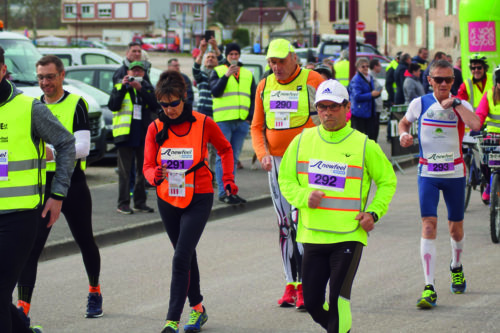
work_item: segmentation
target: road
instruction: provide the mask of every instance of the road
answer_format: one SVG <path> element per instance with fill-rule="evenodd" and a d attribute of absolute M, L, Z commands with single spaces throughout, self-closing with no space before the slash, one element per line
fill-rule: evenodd
<path fill-rule="evenodd" d="M 445 218 L 440 218 L 438 226 L 436 282 L 438 306 L 430 311 L 416 309 L 415 302 L 423 290 L 424 280 L 419 256 L 420 226 L 417 202 L 415 167 L 410 167 L 405 174 L 398 173 L 398 189 L 387 216 L 383 217 L 369 237 L 369 244 L 365 249 L 352 292 L 353 332 L 498 332 L 500 291 L 497 280 L 499 275 L 500 247 L 491 243 L 489 236 L 487 207 L 483 206 L 476 191 L 466 215 L 466 244 L 463 261 L 468 286 L 466 294 L 454 295 L 449 292 L 450 279 L 449 275 L 450 243 Z M 48 333 L 119 332 L 160 332 L 167 309 L 172 251 L 166 235 L 162 233 L 156 235 L 102 248 L 102 286 L 105 316 L 99 319 L 83 319 L 86 301 L 87 283 L 80 255 L 73 255 L 43 262 L 39 266 L 39 278 L 32 304 L 31 316 L 34 323 L 41 323 Z M 209 223 L 198 247 L 203 292 L 209 318 L 203 332 L 242 333 L 253 332 L 276 333 L 322 332 L 321 328 L 312 321 L 308 314 L 278 307 L 276 303 L 283 290 L 283 277 L 277 241 L 278 237 L 273 208 L 268 207 Z M 440 204 L 439 216 L 445 217 L 444 204 Z M 186 322 L 188 311 L 186 307 L 182 320 Z"/>

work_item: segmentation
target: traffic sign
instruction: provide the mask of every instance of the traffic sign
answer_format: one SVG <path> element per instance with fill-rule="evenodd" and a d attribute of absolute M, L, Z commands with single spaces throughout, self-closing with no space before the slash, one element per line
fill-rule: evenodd
<path fill-rule="evenodd" d="M 366 26 L 364 22 L 362 21 L 358 21 L 356 24 L 356 28 L 358 31 L 362 31 L 364 30 Z"/>

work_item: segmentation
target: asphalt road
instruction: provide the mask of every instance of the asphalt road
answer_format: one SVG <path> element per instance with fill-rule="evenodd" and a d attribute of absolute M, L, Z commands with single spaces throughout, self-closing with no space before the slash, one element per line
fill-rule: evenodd
<path fill-rule="evenodd" d="M 369 238 L 354 285 L 352 294 L 353 332 L 498 332 L 500 293 L 498 282 L 500 254 L 500 246 L 490 242 L 488 226 L 488 210 L 480 201 L 478 192 L 474 193 L 465 219 L 466 243 L 463 259 L 464 270 L 467 281 L 467 293 L 455 296 L 449 292 L 449 265 L 451 252 L 444 203 L 440 204 L 438 229 L 436 280 L 438 306 L 430 311 L 416 309 L 415 303 L 424 287 L 423 274 L 419 256 L 420 222 L 417 201 L 415 167 L 411 167 L 404 174 L 398 173 L 398 189 L 388 214 L 379 222 Z M 161 234 L 102 248 L 102 286 L 105 316 L 99 319 L 83 319 L 86 303 L 87 283 L 80 255 L 73 255 L 43 262 L 39 265 L 38 282 L 32 304 L 31 315 L 33 322 L 42 324 L 48 333 L 67 332 L 160 332 L 167 309 L 172 250 L 166 235 Z M 269 207 L 209 223 L 198 247 L 203 292 L 209 319 L 203 331 L 240 333 L 253 332 L 279 333 L 322 332 L 321 328 L 312 321 L 308 314 L 278 307 L 276 302 L 285 287 L 278 246 L 278 235 L 273 209 Z M 187 321 L 188 311 L 186 307 L 181 322 Z"/>

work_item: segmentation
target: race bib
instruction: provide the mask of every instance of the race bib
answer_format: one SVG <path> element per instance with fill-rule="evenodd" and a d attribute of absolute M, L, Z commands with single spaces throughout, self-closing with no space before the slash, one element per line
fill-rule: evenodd
<path fill-rule="evenodd" d="M 140 105 L 134 104 L 133 107 L 133 119 L 137 120 L 141 120 L 142 118 L 142 114 L 141 109 L 142 111 L 142 106 Z"/>
<path fill-rule="evenodd" d="M 168 186 L 169 196 L 176 197 L 185 197 L 186 194 L 185 189 L 185 176 L 184 172 L 175 171 L 171 171 L 169 172 L 168 173 Z"/>
<path fill-rule="evenodd" d="M 299 95 L 300 91 L 271 91 L 270 98 L 270 112 L 277 112 L 281 113 L 284 112 L 288 113 L 293 112 L 297 112 L 298 108 Z"/>
<path fill-rule="evenodd" d="M 344 191 L 348 168 L 347 164 L 328 161 L 311 159 L 309 161 L 308 174 L 309 186 L 313 188 L 342 192 Z"/>
<path fill-rule="evenodd" d="M 500 167 L 500 154 L 496 153 L 490 153 L 488 156 L 488 166 L 493 167 Z"/>
<path fill-rule="evenodd" d="M 290 113 L 288 112 L 276 112 L 275 115 L 275 128 L 278 129 L 286 129 L 290 128 Z"/>
<path fill-rule="evenodd" d="M 8 151 L 6 150 L 0 150 L 0 181 L 7 181 L 8 179 Z"/>
<path fill-rule="evenodd" d="M 438 175 L 450 174 L 454 173 L 455 168 L 454 167 L 454 154 L 451 152 L 445 152 L 443 153 L 431 153 L 427 154 L 426 158 L 428 163 L 428 173 Z"/>
<path fill-rule="evenodd" d="M 193 164 L 193 148 L 167 148 L 161 147 L 161 157 L 162 165 L 166 165 L 167 170 L 175 170 L 184 171 L 189 169 Z"/>

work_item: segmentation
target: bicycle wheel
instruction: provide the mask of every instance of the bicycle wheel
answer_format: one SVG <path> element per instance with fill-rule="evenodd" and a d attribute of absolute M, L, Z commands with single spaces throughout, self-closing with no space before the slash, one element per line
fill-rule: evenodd
<path fill-rule="evenodd" d="M 467 154 L 464 158 L 465 165 L 466 169 L 466 178 L 465 197 L 464 208 L 464 212 L 466 211 L 469 203 L 472 190 L 471 168 L 471 156 Z"/>
<path fill-rule="evenodd" d="M 500 174 L 495 173 L 493 177 L 492 182 L 490 200 L 491 201 L 490 208 L 490 229 L 491 239 L 493 243 L 498 243 L 500 238 Z"/>

